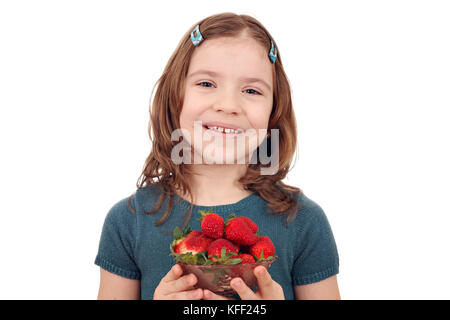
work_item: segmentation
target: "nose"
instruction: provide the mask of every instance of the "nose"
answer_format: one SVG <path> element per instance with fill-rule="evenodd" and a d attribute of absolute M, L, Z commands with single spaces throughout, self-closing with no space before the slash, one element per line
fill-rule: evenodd
<path fill-rule="evenodd" d="M 236 115 L 242 112 L 238 94 L 232 92 L 226 91 L 227 92 L 223 92 L 220 96 L 219 99 L 217 99 L 213 107 L 215 111 L 222 111 L 229 114 Z"/>

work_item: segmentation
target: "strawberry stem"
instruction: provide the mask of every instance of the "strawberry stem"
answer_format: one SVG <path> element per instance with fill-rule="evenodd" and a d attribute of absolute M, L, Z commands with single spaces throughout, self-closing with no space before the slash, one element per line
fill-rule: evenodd
<path fill-rule="evenodd" d="M 206 209 L 200 210 L 198 211 L 200 215 L 200 217 L 196 219 L 199 221 L 202 221 L 206 215 L 210 214 L 211 212 L 212 214 L 212 208 L 208 209 L 210 210 L 204 210 Z"/>
<path fill-rule="evenodd" d="M 236 216 L 234 213 L 231 213 L 228 217 L 226 221 L 225 220 L 225 225 L 228 225 L 228 222 L 233 219 L 237 217 Z"/>

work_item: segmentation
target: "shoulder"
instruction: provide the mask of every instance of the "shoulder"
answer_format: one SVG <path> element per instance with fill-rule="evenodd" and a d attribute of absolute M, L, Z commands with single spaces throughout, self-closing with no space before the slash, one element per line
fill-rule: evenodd
<path fill-rule="evenodd" d="M 323 213 L 323 210 L 321 206 L 315 201 L 308 196 L 303 192 L 301 192 L 297 197 L 297 201 L 299 204 L 299 209 L 298 213 L 300 214 L 307 215 L 317 215 Z"/>
<path fill-rule="evenodd" d="M 312 199 L 308 196 L 301 192 L 300 194 L 296 195 L 297 199 L 298 207 L 297 215 L 294 221 L 296 226 L 302 230 L 313 228 L 327 227 L 329 223 L 325 212 L 321 205 L 319 205 L 316 201 Z"/>
<path fill-rule="evenodd" d="M 163 192 L 163 188 L 160 182 L 154 184 L 145 186 L 138 189 L 129 197 L 129 205 L 136 210 L 141 208 L 154 207 L 158 202 Z"/>
<path fill-rule="evenodd" d="M 129 195 L 120 199 L 113 203 L 108 212 L 106 218 L 107 222 L 116 223 L 125 222 L 129 224 L 134 223 L 147 211 L 155 207 L 159 200 L 162 193 L 162 188 L 157 184 L 140 188 L 139 188 L 134 191 L 129 193 Z"/>
<path fill-rule="evenodd" d="M 136 219 L 136 196 L 135 198 L 136 192 L 128 196 L 114 202 L 107 213 L 105 220 L 105 225 L 112 225 L 118 227 L 128 226 L 134 224 Z"/>
<path fill-rule="evenodd" d="M 162 192 L 162 191 L 157 183 L 156 185 L 146 186 L 138 189 L 131 193 L 127 196 L 113 203 L 113 204 L 108 213 L 108 216 L 112 218 L 124 218 L 129 217 L 130 213 L 136 216 L 140 211 L 139 209 L 145 206 L 148 202 L 155 203 L 157 202 Z"/>

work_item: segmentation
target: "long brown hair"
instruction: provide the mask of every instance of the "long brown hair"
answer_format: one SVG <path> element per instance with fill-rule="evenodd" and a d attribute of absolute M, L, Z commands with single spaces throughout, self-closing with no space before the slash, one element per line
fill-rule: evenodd
<path fill-rule="evenodd" d="M 301 189 L 284 184 L 282 181 L 290 170 L 291 161 L 297 152 L 297 132 L 296 121 L 292 104 L 290 86 L 283 68 L 281 56 L 275 41 L 261 23 L 251 16 L 227 12 L 210 16 L 193 25 L 182 38 L 167 64 L 160 78 L 156 83 L 157 88 L 150 111 L 150 119 L 148 129 L 150 139 L 152 143 L 152 149 L 146 160 L 142 173 L 137 182 L 137 189 L 156 184 L 163 191 L 154 209 L 144 213 L 152 214 L 159 210 L 166 195 L 170 197 L 167 210 L 155 224 L 159 227 L 168 217 L 172 208 L 175 190 L 182 190 L 182 194 L 189 194 L 191 201 L 189 212 L 182 228 L 186 226 L 191 216 L 193 207 L 192 194 L 188 181 L 191 170 L 183 164 L 177 165 L 171 160 L 171 151 L 178 141 L 171 141 L 171 133 L 176 129 L 180 128 L 179 120 L 184 97 L 185 80 L 189 67 L 190 60 L 195 48 L 190 38 L 191 31 L 198 25 L 205 40 L 223 37 L 237 37 L 245 31 L 269 52 L 271 47 L 271 39 L 277 51 L 277 58 L 273 66 L 273 105 L 269 120 L 268 129 L 279 129 L 279 155 L 274 155 L 279 157 L 278 171 L 272 175 L 260 175 L 260 168 L 265 167 L 258 159 L 256 163 L 248 164 L 246 174 L 239 179 L 244 189 L 255 192 L 262 198 L 268 201 L 268 205 L 272 210 L 271 214 L 289 213 L 286 220 L 286 226 L 296 216 L 299 204 L 295 196 L 302 193 Z M 135 213 L 134 209 L 130 205 L 131 195 L 128 201 L 128 207 Z M 266 142 L 270 145 L 270 136 Z"/>

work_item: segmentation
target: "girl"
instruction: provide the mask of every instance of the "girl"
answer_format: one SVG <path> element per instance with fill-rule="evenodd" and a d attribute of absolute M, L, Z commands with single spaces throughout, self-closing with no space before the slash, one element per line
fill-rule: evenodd
<path fill-rule="evenodd" d="M 259 284 L 255 293 L 237 278 L 230 282 L 240 299 L 340 299 L 336 276 L 339 268 L 339 258 L 334 238 L 326 216 L 321 207 L 306 196 L 300 189 L 283 183 L 297 147 L 297 132 L 289 85 L 275 41 L 259 21 L 249 16 L 224 13 L 203 19 L 185 34 L 169 61 L 160 79 L 150 113 L 149 135 L 153 145 L 137 184 L 137 190 L 130 196 L 116 203 L 106 215 L 95 264 L 100 266 L 101 276 L 98 299 L 231 299 L 194 287 L 198 279 L 192 274 L 184 274 L 169 255 L 169 245 L 173 239 L 172 232 L 177 225 L 183 228 L 188 225 L 194 230 L 201 230 L 197 214 L 200 209 L 209 209 L 225 218 L 231 213 L 251 218 L 274 243 L 278 260 L 270 267 L 270 273 L 262 266 L 253 269 Z M 234 144 L 240 135 L 246 137 L 244 147 Z M 268 144 L 269 163 L 261 150 Z M 173 135 L 180 129 L 182 134 Z"/>

